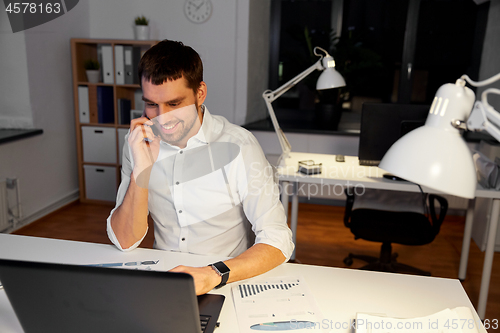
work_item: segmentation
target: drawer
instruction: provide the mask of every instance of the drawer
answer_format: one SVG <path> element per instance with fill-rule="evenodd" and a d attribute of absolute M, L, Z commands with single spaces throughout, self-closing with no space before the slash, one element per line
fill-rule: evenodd
<path fill-rule="evenodd" d="M 84 126 L 82 128 L 83 158 L 84 162 L 99 163 L 116 163 L 116 130 L 113 128 L 96 127 Z"/>
<path fill-rule="evenodd" d="M 116 167 L 108 167 L 89 165 L 84 165 L 85 186 L 86 196 L 87 199 L 97 200 L 114 201 L 116 200 L 116 193 L 117 189 L 116 178 Z"/>

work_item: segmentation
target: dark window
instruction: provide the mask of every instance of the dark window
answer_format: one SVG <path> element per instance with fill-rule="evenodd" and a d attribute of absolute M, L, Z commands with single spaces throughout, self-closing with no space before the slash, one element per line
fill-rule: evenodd
<path fill-rule="evenodd" d="M 441 84 L 453 82 L 463 74 L 467 74 L 474 79 L 478 78 L 482 46 L 486 25 L 489 2 L 478 5 L 472 0 L 272 0 L 270 69 L 269 86 L 273 91 L 320 59 L 311 52 L 316 45 L 324 48 L 335 58 L 337 70 L 343 75 L 347 83 L 347 87 L 319 92 L 315 90 L 315 82 L 320 73 L 314 73 L 273 103 L 279 122 L 284 130 L 301 127 L 337 130 L 336 125 L 325 123 L 348 119 L 356 123 L 363 101 L 391 103 L 431 104 L 434 95 Z M 325 104 L 328 110 L 336 109 L 337 116 L 324 118 Z"/>

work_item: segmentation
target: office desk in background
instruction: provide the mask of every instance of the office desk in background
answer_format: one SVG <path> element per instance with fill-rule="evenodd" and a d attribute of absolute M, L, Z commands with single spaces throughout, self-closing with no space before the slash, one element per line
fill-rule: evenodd
<path fill-rule="evenodd" d="M 351 323 L 357 312 L 384 314 L 391 317 L 410 318 L 429 315 L 447 308 L 465 306 L 470 308 L 477 323 L 479 318 L 459 281 L 454 279 L 434 278 L 406 275 L 286 263 L 256 278 L 291 276 L 301 276 L 305 279 L 325 318 L 333 328 L 332 332 L 352 332 L 348 329 L 335 329 L 335 323 Z M 56 240 L 44 238 L 0 234 L 0 258 L 74 264 L 82 264 L 122 262 L 150 260 L 161 260 L 164 271 L 181 264 L 196 266 L 203 266 L 225 258 L 210 256 L 203 256 L 172 252 L 139 248 L 129 252 L 121 252 L 111 245 Z M 239 333 L 230 284 L 213 292 L 225 295 L 226 299 L 219 319 L 220 327 L 214 332 L 221 333 Z M 12 309 L 4 291 L 0 291 L 0 333 L 16 333 L 23 331 Z M 485 329 L 481 326 L 478 332 L 485 333 Z"/>
<path fill-rule="evenodd" d="M 278 168 L 279 179 L 282 183 L 282 202 L 284 207 L 288 207 L 289 197 L 292 196 L 292 203 L 290 220 L 294 243 L 296 244 L 296 237 L 298 210 L 299 184 L 307 184 L 306 189 L 317 189 L 324 185 L 334 186 L 334 193 L 343 193 L 343 189 L 350 187 L 360 191 L 364 188 L 412 192 L 420 192 L 419 187 L 413 183 L 402 181 L 396 181 L 383 178 L 385 171 L 377 167 L 369 166 L 360 166 L 358 158 L 354 156 L 345 156 L 345 162 L 336 162 L 335 155 L 291 152 L 289 157 L 285 159 L 286 165 Z M 494 253 L 495 240 L 500 212 L 500 191 L 484 189 L 479 184 L 474 196 L 493 199 L 484 261 L 478 307 L 479 316 L 484 319 L 485 314 Z M 463 281 L 466 277 L 467 264 L 471 239 L 474 211 L 474 200 L 469 200 L 466 217 L 458 277 Z M 298 161 L 312 160 L 316 163 L 322 163 L 322 174 L 306 175 L 298 173 Z M 421 189 L 426 193 L 440 194 L 440 192 L 424 187 Z M 292 258 L 296 255 L 294 250 Z"/>

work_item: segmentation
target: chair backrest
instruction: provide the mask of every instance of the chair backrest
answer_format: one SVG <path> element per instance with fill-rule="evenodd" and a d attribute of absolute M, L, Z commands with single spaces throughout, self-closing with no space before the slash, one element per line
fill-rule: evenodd
<path fill-rule="evenodd" d="M 345 192 L 347 198 L 346 203 L 346 209 L 344 217 L 344 225 L 349 228 L 351 214 L 353 210 L 360 209 L 367 209 L 394 212 L 410 212 L 414 213 L 425 214 L 430 217 L 433 230 L 435 234 L 439 233 L 441 225 L 446 215 L 448 206 L 447 200 L 439 195 L 432 194 L 428 195 L 419 191 L 414 193 L 385 190 L 367 189 L 363 192 L 358 194 L 353 193 L 350 189 L 346 189 Z M 435 202 L 439 202 L 439 215 L 437 215 Z"/>

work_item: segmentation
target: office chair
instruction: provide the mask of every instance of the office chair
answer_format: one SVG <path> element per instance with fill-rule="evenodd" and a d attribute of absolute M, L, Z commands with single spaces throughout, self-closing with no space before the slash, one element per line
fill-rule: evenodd
<path fill-rule="evenodd" d="M 344 221 L 345 226 L 349 228 L 356 238 L 382 243 L 380 254 L 379 258 L 371 256 L 350 254 L 343 261 L 348 266 L 352 265 L 354 259 L 360 259 L 369 263 L 360 269 L 389 272 L 406 273 L 430 276 L 430 272 L 397 262 L 398 253 L 392 253 L 392 243 L 407 245 L 424 245 L 432 242 L 438 233 L 447 211 L 448 204 L 446 199 L 437 195 L 429 194 L 429 207 L 427 205 L 427 195 L 420 193 L 404 193 L 388 191 L 366 189 L 365 194 L 357 196 L 346 188 L 345 193 L 347 197 Z M 436 214 L 435 200 L 440 204 L 439 217 Z M 384 198 L 388 193 L 389 197 L 388 202 L 384 202 Z M 362 201 L 356 206 L 356 200 Z M 425 214 L 430 207 L 430 214 Z M 368 198 L 361 198 L 366 194 Z M 371 192 L 371 197 L 366 192 Z M 382 204 L 382 210 L 378 207 Z"/>

